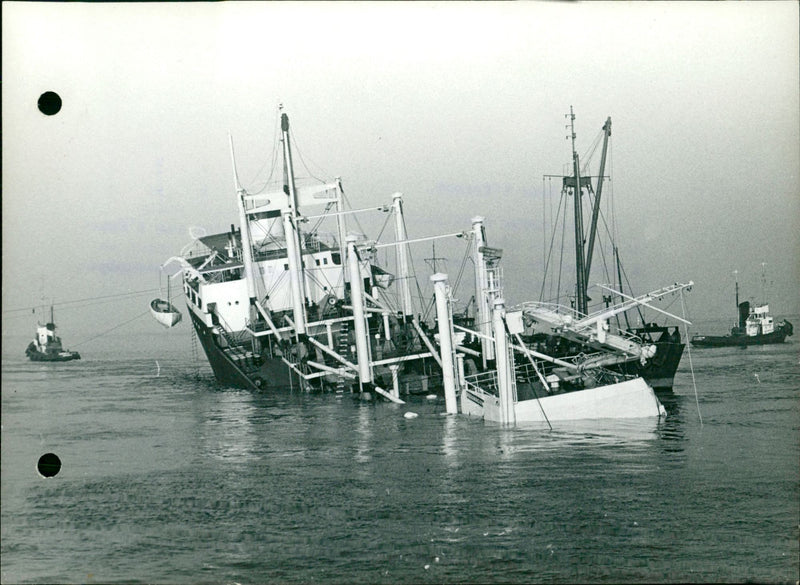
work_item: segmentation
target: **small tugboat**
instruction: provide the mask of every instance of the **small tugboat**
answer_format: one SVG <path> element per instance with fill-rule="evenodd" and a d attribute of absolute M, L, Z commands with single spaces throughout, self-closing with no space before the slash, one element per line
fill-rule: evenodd
<path fill-rule="evenodd" d="M 773 318 L 769 313 L 769 305 L 765 303 L 753 306 L 747 301 L 739 302 L 739 288 L 737 280 L 735 287 L 736 304 L 738 309 L 738 325 L 733 327 L 730 334 L 719 336 L 696 335 L 691 338 L 691 345 L 699 347 L 744 347 L 750 345 L 761 345 L 783 343 L 786 337 L 793 335 L 793 325 L 785 319 L 780 323 L 776 325 Z"/>
<path fill-rule="evenodd" d="M 64 350 L 62 344 L 60 337 L 56 336 L 55 331 L 56 327 L 53 316 L 53 308 L 51 305 L 50 312 L 50 319 L 48 323 L 38 326 L 36 337 L 28 346 L 25 351 L 26 356 L 32 361 L 60 362 L 81 359 L 80 354 L 76 351 L 72 351 Z"/>

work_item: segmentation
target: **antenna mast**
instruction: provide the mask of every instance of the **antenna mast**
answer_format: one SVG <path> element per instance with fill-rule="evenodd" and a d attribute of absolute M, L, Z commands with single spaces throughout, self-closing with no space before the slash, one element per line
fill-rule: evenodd
<path fill-rule="evenodd" d="M 584 248 L 584 236 L 582 206 L 582 189 L 580 173 L 579 157 L 576 150 L 575 143 L 576 135 L 574 127 L 575 116 L 571 105 L 569 114 L 570 122 L 570 135 L 572 144 L 573 164 L 573 177 L 574 183 L 573 187 L 574 203 L 576 272 L 577 279 L 576 304 L 577 311 L 582 315 L 588 314 L 588 305 Z"/>

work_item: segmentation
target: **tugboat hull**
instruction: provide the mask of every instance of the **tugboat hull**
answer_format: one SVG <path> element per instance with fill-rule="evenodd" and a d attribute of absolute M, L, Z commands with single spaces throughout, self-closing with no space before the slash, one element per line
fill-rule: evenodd
<path fill-rule="evenodd" d="M 745 335 L 705 336 L 694 336 L 691 340 L 691 345 L 698 347 L 740 347 L 752 345 L 762 345 L 783 343 L 788 333 L 782 329 L 778 329 L 768 334 L 762 334 L 751 336 Z"/>
<path fill-rule="evenodd" d="M 37 350 L 32 342 L 25 351 L 26 355 L 31 361 L 42 362 L 62 362 L 81 359 L 81 357 L 79 353 L 75 351 L 64 351 L 48 353 L 44 353 Z"/>

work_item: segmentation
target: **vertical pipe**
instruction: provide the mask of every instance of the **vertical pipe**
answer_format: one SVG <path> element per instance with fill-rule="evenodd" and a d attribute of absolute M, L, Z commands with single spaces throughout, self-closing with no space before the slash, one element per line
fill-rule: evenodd
<path fill-rule="evenodd" d="M 396 364 L 388 366 L 391 372 L 392 378 L 392 394 L 394 397 L 399 399 L 400 392 L 399 387 L 399 380 L 398 373 L 400 366 Z"/>
<path fill-rule="evenodd" d="M 403 243 L 396 246 L 397 262 L 399 275 L 399 284 L 401 296 L 401 302 L 404 319 L 407 321 L 413 314 L 409 277 L 408 244 Z M 393 204 L 395 220 L 395 234 L 397 242 L 404 242 L 407 238 L 402 208 L 402 193 L 395 193 L 393 196 Z"/>
<path fill-rule="evenodd" d="M 391 329 L 389 317 L 389 312 L 383 312 L 382 314 L 384 329 L 384 341 L 387 342 L 391 341 Z"/>
<path fill-rule="evenodd" d="M 460 353 L 456 353 L 456 386 L 457 392 L 463 391 L 465 374 L 464 373 L 464 355 Z"/>
<path fill-rule="evenodd" d="M 347 236 L 347 260 L 350 273 L 351 299 L 353 311 L 358 371 L 361 383 L 368 383 L 372 381 L 367 329 L 366 328 L 363 293 L 363 283 L 360 272 L 358 259 L 355 248 L 356 236 Z"/>
<path fill-rule="evenodd" d="M 483 367 L 486 368 L 487 360 L 494 360 L 494 349 L 492 343 L 487 339 L 492 333 L 490 296 L 488 291 L 489 287 L 486 263 L 482 250 L 485 245 L 484 218 L 476 215 L 472 220 L 472 225 L 474 240 L 473 258 L 475 269 L 475 293 L 477 313 L 476 317 L 478 324 L 479 332 L 484 335 L 481 339 Z"/>
<path fill-rule="evenodd" d="M 505 313 L 504 300 L 499 298 L 494 301 L 493 313 L 492 315 L 494 335 L 500 407 L 501 423 L 506 424 L 515 424 L 515 415 L 511 376 L 509 365 L 509 349 L 504 320 Z"/>
<path fill-rule="evenodd" d="M 250 236 L 249 223 L 244 205 L 244 189 L 239 189 L 237 198 L 239 211 L 241 243 L 245 277 L 249 299 L 255 299 L 257 296 L 253 271 L 252 245 Z"/>
<path fill-rule="evenodd" d="M 429 277 L 434 284 L 434 289 L 436 305 L 440 347 L 446 408 L 448 414 L 457 414 L 458 410 L 457 405 L 455 386 L 452 332 L 452 319 L 447 297 L 447 275 L 438 273 Z"/>

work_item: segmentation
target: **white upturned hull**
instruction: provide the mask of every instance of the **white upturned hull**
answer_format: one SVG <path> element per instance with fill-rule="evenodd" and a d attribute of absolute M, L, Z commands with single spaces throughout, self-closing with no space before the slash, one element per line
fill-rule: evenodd
<path fill-rule="evenodd" d="M 657 398 L 652 388 L 641 377 L 620 383 L 516 402 L 514 406 L 515 423 L 576 420 L 640 418 L 666 416 L 665 410 Z M 474 416 L 480 416 L 489 421 L 501 421 L 499 398 L 494 395 L 467 389 L 461 394 L 462 413 Z"/>

